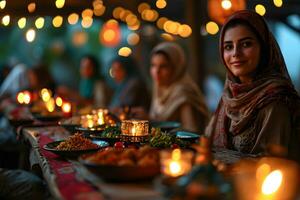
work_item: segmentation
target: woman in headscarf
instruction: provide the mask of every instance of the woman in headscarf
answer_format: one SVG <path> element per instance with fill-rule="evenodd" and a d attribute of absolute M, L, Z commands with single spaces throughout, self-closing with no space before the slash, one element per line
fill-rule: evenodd
<path fill-rule="evenodd" d="M 97 59 L 92 55 L 87 54 L 82 57 L 80 61 L 80 72 L 79 91 L 75 91 L 69 88 L 62 86 L 59 87 L 57 92 L 61 95 L 72 100 L 76 102 L 80 105 L 89 106 L 87 105 L 92 105 L 96 107 L 104 107 L 108 105 L 110 94 L 109 88 L 105 82 L 99 71 L 99 64 Z"/>
<path fill-rule="evenodd" d="M 169 42 L 158 44 L 152 51 L 151 64 L 150 72 L 153 80 L 153 94 L 150 112 L 150 118 L 152 119 L 164 121 L 176 121 L 181 122 L 183 128 L 191 131 L 195 131 L 202 133 L 207 122 L 208 114 L 208 110 L 204 102 L 204 98 L 198 87 L 188 74 L 186 68 L 187 70 L 185 55 L 183 49 L 177 44 Z"/>
<path fill-rule="evenodd" d="M 140 74 L 135 61 L 130 57 L 116 56 L 111 62 L 111 74 L 116 84 L 116 87 L 111 101 L 109 105 L 110 109 L 115 109 L 127 107 L 139 107 L 148 110 L 150 105 L 150 97 L 145 83 L 141 79 Z"/>
<path fill-rule="evenodd" d="M 299 124 L 299 96 L 295 90 L 290 78 L 281 52 L 277 43 L 263 18 L 255 12 L 245 10 L 237 12 L 228 19 L 222 29 L 220 37 L 220 53 L 223 63 L 227 69 L 227 75 L 223 94 L 217 109 L 206 130 L 206 134 L 211 138 L 214 147 L 226 148 L 236 150 L 245 153 L 259 154 L 267 152 L 269 146 L 281 146 L 292 158 L 294 155 L 295 147 L 299 145 L 297 124 Z"/>

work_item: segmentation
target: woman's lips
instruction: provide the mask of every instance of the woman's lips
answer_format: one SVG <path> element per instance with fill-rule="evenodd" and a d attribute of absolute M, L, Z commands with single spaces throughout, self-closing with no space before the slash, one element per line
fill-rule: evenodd
<path fill-rule="evenodd" d="M 247 62 L 243 61 L 237 61 L 229 63 L 233 66 L 237 67 L 245 64 Z"/>

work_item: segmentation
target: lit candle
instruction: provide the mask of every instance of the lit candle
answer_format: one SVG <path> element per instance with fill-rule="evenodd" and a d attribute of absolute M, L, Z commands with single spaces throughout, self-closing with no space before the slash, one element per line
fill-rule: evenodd
<path fill-rule="evenodd" d="M 72 113 L 71 110 L 72 112 L 72 108 L 71 103 L 67 102 L 65 102 L 61 105 L 63 106 L 61 107 L 65 117 L 71 117 Z"/>
<path fill-rule="evenodd" d="M 85 116 L 81 116 L 81 123 L 82 127 L 87 128 L 93 128 L 97 122 L 96 123 L 95 116 L 93 115 L 83 115 Z"/>
<path fill-rule="evenodd" d="M 61 107 L 63 105 L 63 101 L 61 97 L 56 97 L 55 102 L 58 107 Z"/>
<path fill-rule="evenodd" d="M 100 125 L 104 125 L 105 124 L 104 115 L 103 111 L 101 109 L 98 113 L 98 124 Z"/>
<path fill-rule="evenodd" d="M 137 136 L 136 129 L 134 125 L 131 130 L 131 135 L 133 136 Z"/>
<path fill-rule="evenodd" d="M 23 104 L 24 102 L 24 93 L 23 92 L 19 92 L 17 95 L 17 100 L 19 104 Z"/>
<path fill-rule="evenodd" d="M 50 98 L 49 100 L 45 102 L 45 105 L 48 111 L 49 112 L 53 112 L 55 109 L 55 102 L 53 98 Z"/>
<path fill-rule="evenodd" d="M 49 101 L 52 95 L 52 92 L 49 90 L 45 88 L 43 88 L 40 93 L 42 100 L 45 102 Z"/>
<path fill-rule="evenodd" d="M 186 174 L 191 170 L 192 164 L 192 152 L 188 152 L 188 151 L 183 152 L 179 149 L 176 149 L 171 152 L 169 151 L 162 151 L 161 154 L 161 169 L 163 174 L 169 177 L 178 177 Z"/>

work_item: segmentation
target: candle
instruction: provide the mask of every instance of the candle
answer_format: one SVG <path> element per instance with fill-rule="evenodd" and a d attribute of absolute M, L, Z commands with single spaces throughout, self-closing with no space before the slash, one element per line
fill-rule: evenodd
<path fill-rule="evenodd" d="M 85 116 L 81 116 L 81 123 L 82 127 L 87 128 L 93 128 L 97 123 L 97 119 L 96 121 L 95 115 L 83 115 Z"/>
<path fill-rule="evenodd" d="M 164 175 L 168 177 L 178 177 L 186 174 L 191 170 L 192 166 L 192 156 L 193 156 L 192 152 L 188 151 L 181 151 L 180 149 L 176 149 L 172 151 L 162 151 L 160 154 L 161 166 L 161 170 Z"/>
<path fill-rule="evenodd" d="M 71 103 L 67 102 L 65 102 L 61 105 L 63 106 L 61 107 L 65 117 L 71 117 L 72 115 L 72 108 Z"/>
<path fill-rule="evenodd" d="M 51 90 L 49 90 L 45 88 L 43 88 L 40 93 L 42 100 L 45 102 L 49 101 L 52 95 L 52 94 Z"/>
<path fill-rule="evenodd" d="M 55 100 L 52 98 L 51 98 L 47 101 L 45 101 L 45 105 L 48 111 L 49 112 L 53 112 L 55 109 Z"/>
<path fill-rule="evenodd" d="M 61 97 L 56 97 L 55 102 L 58 107 L 61 107 L 63 105 L 63 101 Z"/>
<path fill-rule="evenodd" d="M 19 92 L 17 95 L 17 100 L 19 104 L 30 104 L 31 102 L 31 93 L 28 91 L 22 91 L 24 92 Z"/>
<path fill-rule="evenodd" d="M 149 134 L 149 122 L 146 120 L 123 120 L 121 126 L 121 130 L 123 135 L 134 136 L 148 136 Z"/>
<path fill-rule="evenodd" d="M 23 92 L 19 92 L 17 95 L 17 100 L 19 104 L 23 104 L 24 102 L 24 93 Z"/>
<path fill-rule="evenodd" d="M 299 178 L 299 166 L 294 162 L 290 160 L 286 160 L 281 158 L 270 157 L 262 158 L 256 162 L 249 160 L 243 160 L 235 165 L 236 171 L 233 175 L 235 188 L 237 199 L 272 200 L 290 199 L 294 199 L 297 194 L 298 187 L 299 183 L 298 176 Z"/>

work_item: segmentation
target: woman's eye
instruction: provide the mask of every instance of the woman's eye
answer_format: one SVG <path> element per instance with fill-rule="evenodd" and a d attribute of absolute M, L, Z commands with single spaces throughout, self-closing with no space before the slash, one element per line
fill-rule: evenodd
<path fill-rule="evenodd" d="M 225 45 L 224 48 L 226 50 L 230 50 L 234 47 L 231 45 Z"/>
<path fill-rule="evenodd" d="M 253 44 L 249 41 L 245 42 L 243 42 L 242 45 L 244 47 L 249 47 Z"/>

